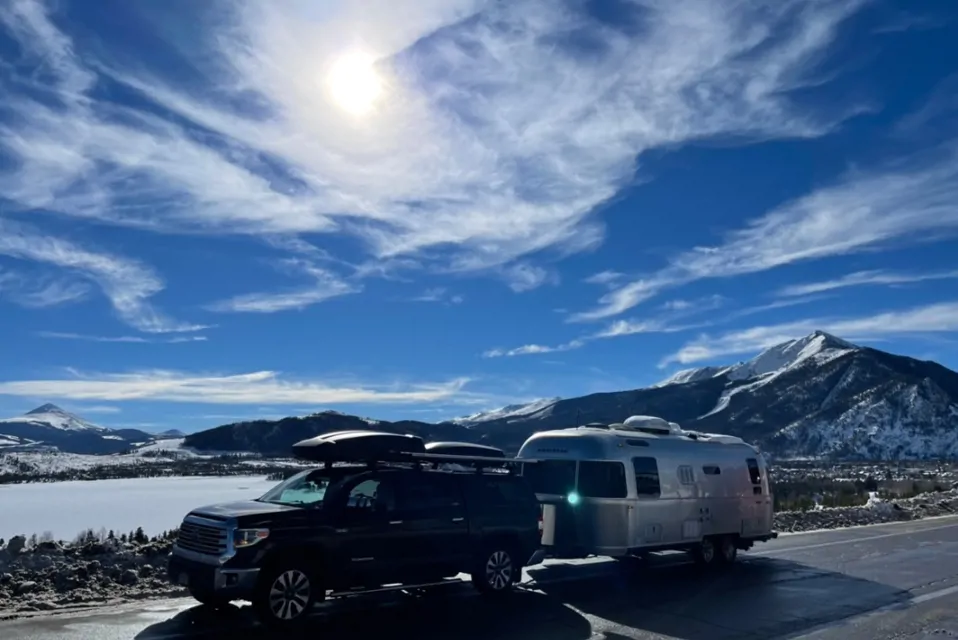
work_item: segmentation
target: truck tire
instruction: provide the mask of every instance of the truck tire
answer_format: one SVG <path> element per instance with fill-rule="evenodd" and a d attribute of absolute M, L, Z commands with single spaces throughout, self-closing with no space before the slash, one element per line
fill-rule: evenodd
<path fill-rule="evenodd" d="M 509 544 L 500 543 L 486 546 L 482 552 L 477 556 L 477 560 L 471 575 L 473 584 L 482 595 L 501 595 L 511 591 L 520 578 L 522 569 L 516 559 L 516 555 Z"/>
<path fill-rule="evenodd" d="M 190 596 L 201 604 L 216 609 L 220 609 L 230 605 L 231 599 L 215 593 L 215 591 L 189 586 L 188 589 Z"/>
<path fill-rule="evenodd" d="M 737 540 L 735 536 L 730 535 L 719 538 L 717 548 L 717 560 L 720 564 L 727 565 L 733 564 L 737 558 L 738 548 Z"/>
<path fill-rule="evenodd" d="M 276 628 L 291 628 L 297 626 L 309 615 L 321 589 L 314 571 L 291 562 L 280 562 L 264 570 L 260 577 L 253 599 L 253 606 L 259 619 L 268 626 Z"/>
<path fill-rule="evenodd" d="M 702 541 L 691 550 L 691 554 L 695 563 L 703 567 L 710 567 L 716 564 L 716 559 L 718 555 L 718 551 L 715 539 L 711 537 L 705 537 Z"/>

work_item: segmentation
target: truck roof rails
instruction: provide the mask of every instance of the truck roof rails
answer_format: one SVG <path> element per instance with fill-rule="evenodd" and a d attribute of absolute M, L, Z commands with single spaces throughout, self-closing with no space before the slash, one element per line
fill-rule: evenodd
<path fill-rule="evenodd" d="M 494 447 L 469 443 L 445 442 L 425 443 L 420 436 L 365 430 L 351 430 L 324 434 L 298 442 L 293 445 L 293 454 L 297 458 L 330 466 L 335 463 L 362 463 L 372 466 L 382 463 L 411 463 L 417 466 L 430 462 L 434 468 L 444 463 L 470 466 L 479 471 L 485 468 L 509 469 L 519 463 L 525 464 L 530 461 L 506 457 L 505 452 Z"/>

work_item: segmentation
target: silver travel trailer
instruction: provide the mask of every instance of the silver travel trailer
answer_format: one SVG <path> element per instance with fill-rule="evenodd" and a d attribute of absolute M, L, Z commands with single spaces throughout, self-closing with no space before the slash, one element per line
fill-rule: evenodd
<path fill-rule="evenodd" d="M 702 564 L 734 561 L 738 551 L 778 536 L 772 529 L 772 502 L 766 462 L 755 447 L 734 436 L 686 431 L 675 424 L 656 417 L 634 416 L 622 423 L 589 425 L 536 433 L 527 439 L 516 457 L 538 462 L 524 466 L 523 472 L 543 505 L 542 542 L 550 557 L 573 558 L 591 555 L 618 557 L 644 557 L 649 551 L 686 550 Z"/>

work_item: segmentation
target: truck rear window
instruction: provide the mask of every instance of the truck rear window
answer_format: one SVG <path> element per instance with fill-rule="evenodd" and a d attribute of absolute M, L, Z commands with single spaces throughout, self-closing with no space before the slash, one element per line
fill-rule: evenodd
<path fill-rule="evenodd" d="M 560 495 L 565 495 L 574 490 L 576 482 L 576 462 L 569 460 L 545 460 L 523 465 L 523 475 L 527 480 L 535 493 L 539 494 Z"/>
<path fill-rule="evenodd" d="M 577 490 L 580 496 L 598 498 L 625 498 L 627 494 L 627 489 L 624 463 L 618 462 L 594 461 L 580 461 L 579 465 L 578 486 Z"/>

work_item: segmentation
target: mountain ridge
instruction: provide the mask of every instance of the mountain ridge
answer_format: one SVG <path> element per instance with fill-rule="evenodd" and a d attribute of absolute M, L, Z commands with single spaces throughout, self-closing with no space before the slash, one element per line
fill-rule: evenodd
<path fill-rule="evenodd" d="M 151 441 L 152 436 L 136 429 L 112 429 L 92 423 L 51 403 L 46 403 L 20 416 L 0 419 L 0 452 L 5 451 L 52 447 L 64 453 L 95 454 L 123 453 L 136 443 Z"/>
<path fill-rule="evenodd" d="M 654 415 L 679 424 L 684 428 L 740 436 L 774 456 L 842 459 L 958 458 L 958 374 L 941 365 L 853 344 L 822 331 L 816 332 L 769 347 L 751 359 L 732 365 L 702 368 L 708 372 L 688 381 L 664 381 L 652 387 L 600 393 L 566 399 L 545 399 L 531 411 L 524 410 L 531 405 L 510 406 L 441 423 L 373 421 L 331 412 L 280 420 L 236 423 L 189 435 L 184 443 L 197 449 L 242 450 L 286 454 L 295 440 L 334 430 L 371 428 L 412 433 L 431 439 L 457 440 L 490 444 L 514 452 L 532 432 L 593 422 L 618 422 L 632 415 Z"/>

